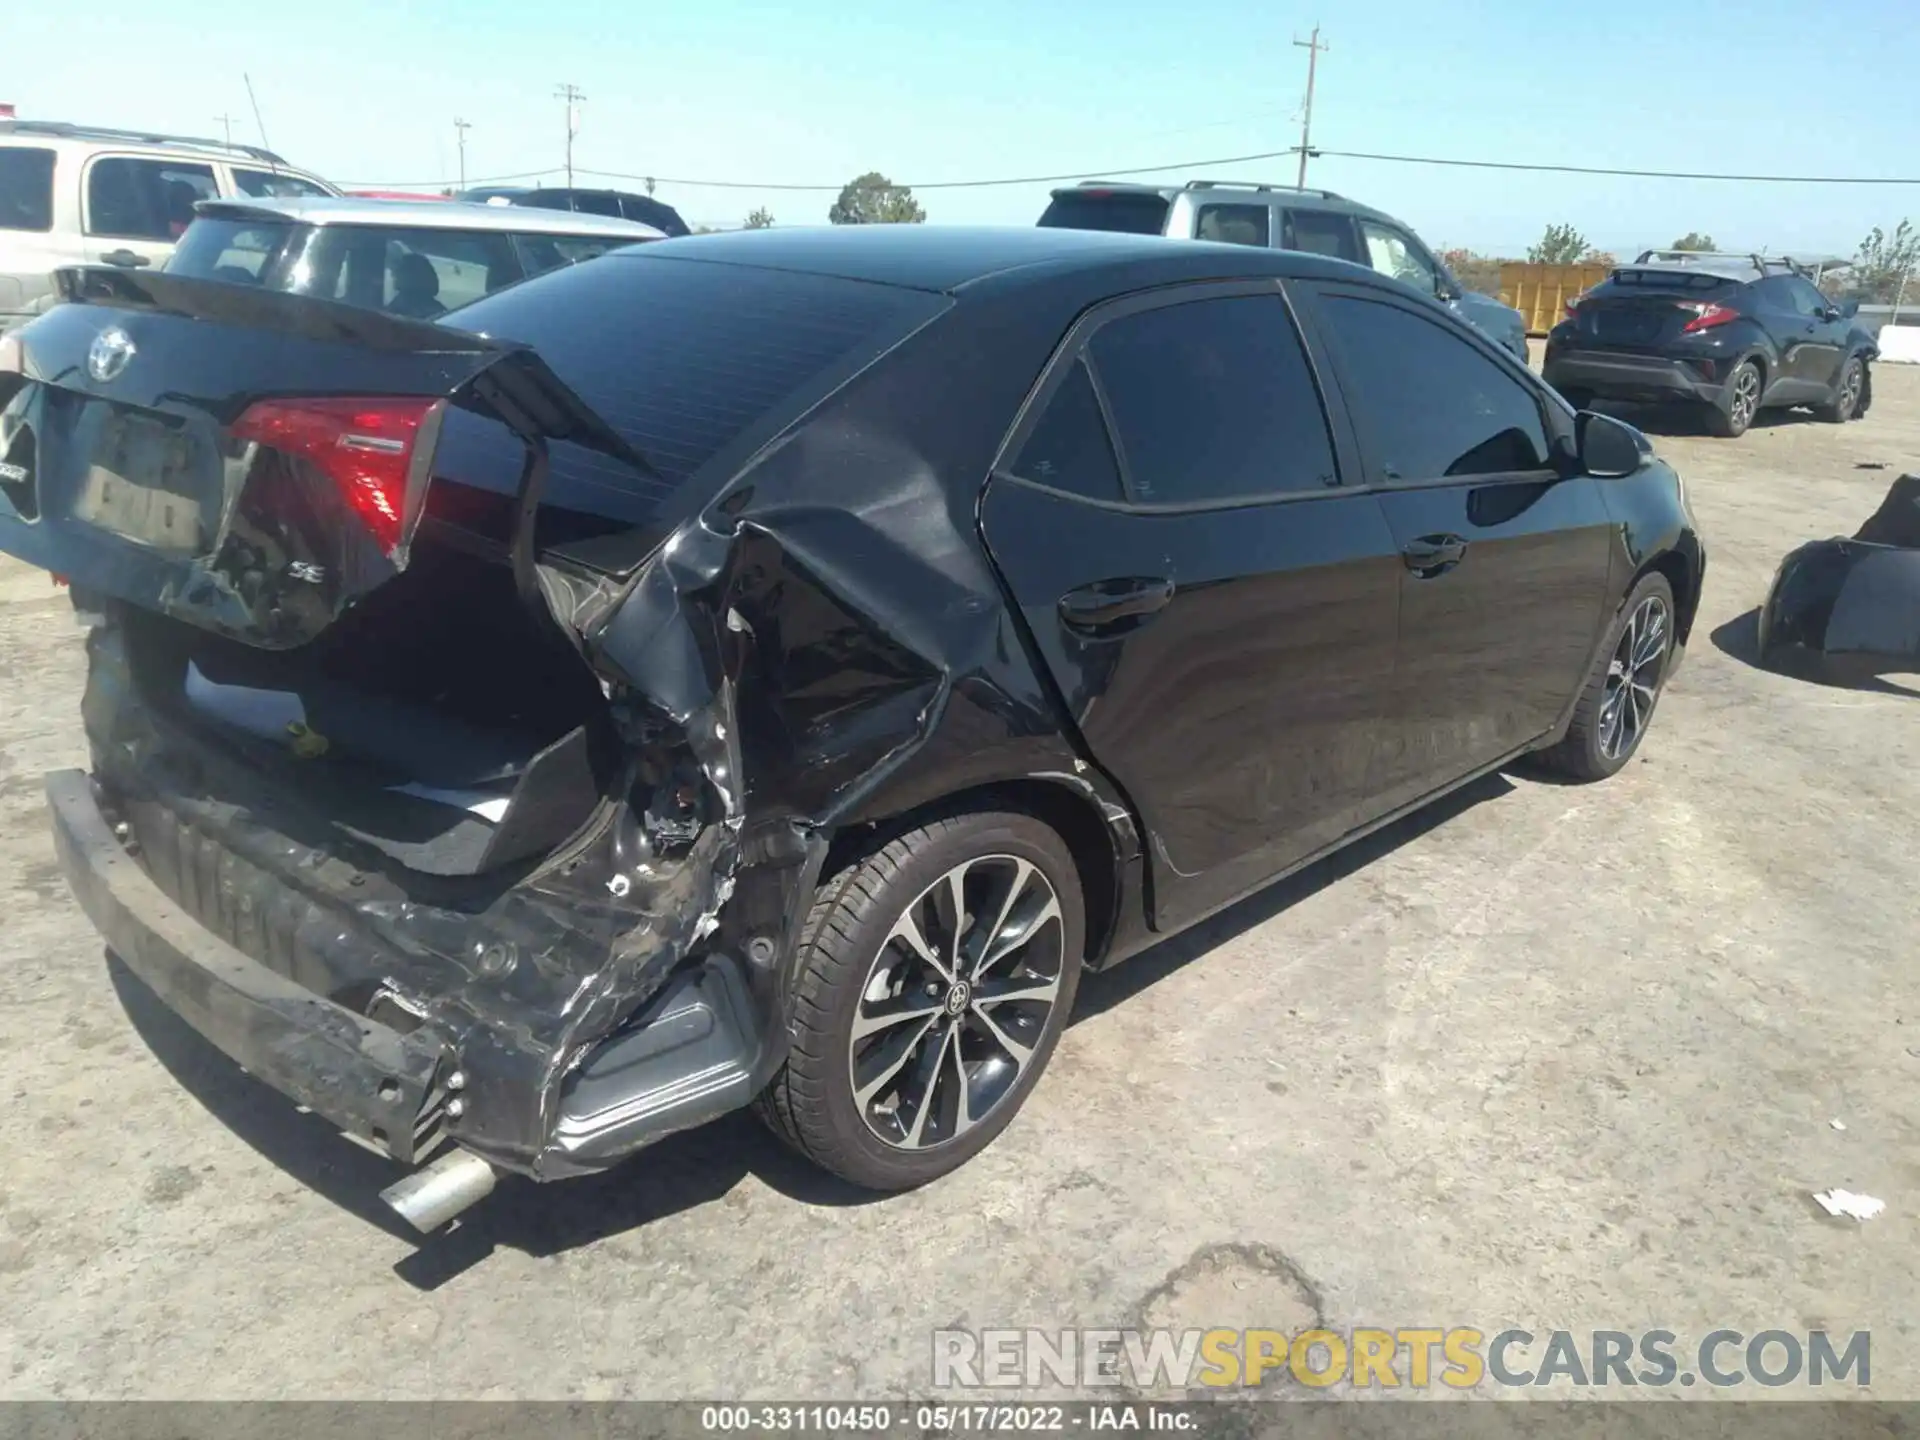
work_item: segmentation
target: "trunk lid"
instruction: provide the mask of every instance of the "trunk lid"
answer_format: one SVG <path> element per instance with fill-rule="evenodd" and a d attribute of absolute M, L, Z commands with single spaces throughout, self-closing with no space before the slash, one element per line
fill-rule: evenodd
<path fill-rule="evenodd" d="M 647 475 L 647 463 L 525 346 L 308 297 L 179 276 L 84 268 L 58 272 L 62 304 L 0 343 L 0 547 L 77 585 L 269 650 L 305 645 L 360 599 L 404 570 L 425 508 L 441 428 L 450 409 L 472 411 L 506 425 L 528 450 L 523 485 L 550 440 L 585 446 Z"/>
<path fill-rule="evenodd" d="M 1580 300 L 1574 323 L 1582 343 L 1603 348 L 1657 351 L 1674 342 L 1710 303 L 1724 303 L 1738 284 L 1718 276 L 1622 271 Z"/>

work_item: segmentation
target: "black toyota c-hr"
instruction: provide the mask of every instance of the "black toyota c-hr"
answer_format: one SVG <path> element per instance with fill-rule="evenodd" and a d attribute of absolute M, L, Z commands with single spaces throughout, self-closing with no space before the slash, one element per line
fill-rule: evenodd
<path fill-rule="evenodd" d="M 1691 403 L 1700 407 L 1712 432 L 1728 439 L 1744 433 L 1761 409 L 1809 405 L 1821 418 L 1838 424 L 1862 415 L 1871 403 L 1870 363 L 1878 354 L 1872 335 L 1856 322 L 1857 302 L 1834 303 L 1790 262 L 1724 255 L 1647 255 L 1569 303 L 1567 319 L 1550 331 L 1542 374 L 1577 407 L 1599 396 L 1634 401 Z"/>
<path fill-rule="evenodd" d="M 1530 754 L 1578 780 L 1609 776 L 1635 753 L 1692 625 L 1706 561 L 1679 480 L 1631 427 L 1573 411 L 1515 360 L 1433 301 L 1360 267 L 1313 255 L 1051 229 L 970 231 L 901 226 L 765 232 L 660 242 L 521 283 L 461 310 L 458 330 L 294 295 L 126 270 L 65 272 L 66 302 L 0 345 L 0 547 L 66 576 L 90 630 L 85 722 L 93 770 L 48 776 L 55 839 L 78 900 L 124 962 L 201 1033 L 264 1081 L 411 1167 L 387 1198 L 427 1229 L 477 1200 L 504 1170 L 550 1179 L 604 1168 L 667 1134 L 751 1103 L 800 1151 L 862 1186 L 906 1188 L 958 1166 L 1004 1129 L 1054 1052 L 1083 970 L 1111 964 L 1472 778 Z"/>

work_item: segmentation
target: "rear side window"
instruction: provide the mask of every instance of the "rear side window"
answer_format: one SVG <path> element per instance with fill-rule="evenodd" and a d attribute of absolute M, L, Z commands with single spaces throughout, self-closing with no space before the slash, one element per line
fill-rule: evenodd
<path fill-rule="evenodd" d="M 194 220 L 195 203 L 219 196 L 211 166 L 127 157 L 104 157 L 93 161 L 87 173 L 88 234 L 109 237 L 164 241 L 177 240 Z"/>
<path fill-rule="evenodd" d="M 49 149 L 18 147 L 0 147 L 0 230 L 46 232 L 51 230 L 55 153 Z"/>
<path fill-rule="evenodd" d="M 1348 216 L 1327 211 L 1291 210 L 1285 214 L 1282 248 L 1324 255 L 1359 263 L 1361 258 L 1356 244 L 1353 225 Z"/>
<path fill-rule="evenodd" d="M 645 492 L 642 512 L 667 496 L 728 444 L 760 423 L 784 424 L 830 390 L 829 382 L 879 354 L 947 307 L 944 296 L 820 275 L 654 257 L 645 246 L 590 264 L 556 271 L 476 303 L 456 318 L 460 327 L 529 343 L 578 394 L 654 464 L 665 482 L 649 487 L 624 466 L 569 445 L 554 447 L 554 477 Z"/>
<path fill-rule="evenodd" d="M 1211 204 L 1200 207 L 1196 221 L 1196 239 L 1266 248 L 1270 243 L 1270 212 L 1265 205 Z"/>
<path fill-rule="evenodd" d="M 234 167 L 232 173 L 236 187 L 241 194 L 252 198 L 325 196 L 330 193 L 323 187 L 303 178 L 284 173 Z"/>
<path fill-rule="evenodd" d="M 1118 501 L 1123 498 L 1120 476 L 1103 416 L 1084 359 L 1075 362 L 1049 401 L 1043 415 L 1008 468 L 1012 474 L 1055 489 L 1098 500 Z"/>
<path fill-rule="evenodd" d="M 1125 192 L 1088 193 L 1070 192 L 1055 196 L 1038 222 L 1039 227 L 1144 234 L 1162 234 L 1166 225 L 1169 203 L 1165 198 L 1154 194 Z"/>
<path fill-rule="evenodd" d="M 1325 417 L 1309 364 L 1284 302 L 1276 296 L 1233 296 L 1180 303 L 1125 316 L 1100 328 L 1089 348 L 1107 395 L 1135 500 L 1151 504 L 1186 504 L 1262 498 L 1286 492 L 1314 491 L 1336 482 L 1337 473 Z"/>
<path fill-rule="evenodd" d="M 1319 305 L 1351 390 L 1347 400 L 1367 438 L 1370 460 L 1383 480 L 1421 480 L 1542 470 L 1550 465 L 1548 442 L 1539 401 L 1526 385 L 1465 338 L 1428 319 L 1391 304 L 1341 296 L 1325 296 Z"/>
<path fill-rule="evenodd" d="M 305 293 L 409 318 L 432 320 L 524 278 L 511 238 L 506 233 L 365 226 L 323 226 L 290 287 Z"/>
<path fill-rule="evenodd" d="M 591 237 L 535 234 L 516 236 L 527 275 L 536 275 L 594 258 L 635 241 L 624 237 Z"/>

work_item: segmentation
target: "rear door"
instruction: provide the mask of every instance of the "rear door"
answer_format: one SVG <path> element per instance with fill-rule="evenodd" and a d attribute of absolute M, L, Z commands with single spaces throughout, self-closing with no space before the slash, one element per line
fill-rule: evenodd
<path fill-rule="evenodd" d="M 142 155 L 97 154 L 88 161 L 82 176 L 86 259 L 131 269 L 155 268 L 165 263 L 175 243 L 193 221 L 197 202 L 220 197 L 219 185 L 213 164 Z"/>
<path fill-rule="evenodd" d="M 1566 422 L 1530 375 L 1442 312 L 1378 287 L 1310 285 L 1312 321 L 1323 336 L 1356 428 L 1368 482 L 1377 487 L 1399 554 L 1400 623 L 1391 732 L 1380 752 L 1375 797 L 1383 812 L 1404 806 L 1516 751 L 1551 730 L 1582 680 L 1602 622 L 1614 530 L 1595 480 L 1566 475 L 1554 452 Z"/>
<path fill-rule="evenodd" d="M 1332 424 L 1317 371 L 1280 292 L 1269 284 L 1183 287 L 1105 306 L 1076 327 L 1006 447 L 981 505 L 984 535 L 1070 716 L 1092 753 L 1126 790 L 1150 833 L 1156 926 L 1169 929 L 1233 899 L 1350 830 L 1365 807 L 1374 751 L 1391 699 L 1399 559 L 1378 499 L 1340 484 L 1354 457 L 1343 420 Z"/>
<path fill-rule="evenodd" d="M 1289 208 L 1282 210 L 1281 249 L 1326 255 L 1356 263 L 1365 264 L 1351 215 L 1342 213 L 1304 208 Z"/>

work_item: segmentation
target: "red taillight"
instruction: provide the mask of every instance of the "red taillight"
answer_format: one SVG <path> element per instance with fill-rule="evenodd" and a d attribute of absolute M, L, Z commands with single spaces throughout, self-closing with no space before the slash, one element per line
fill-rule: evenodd
<path fill-rule="evenodd" d="M 1567 299 L 1564 304 L 1564 318 L 1569 321 L 1576 318 L 1581 304 L 1585 297 L 1584 292 Z"/>
<path fill-rule="evenodd" d="M 1695 333 L 1740 319 L 1739 312 L 1732 308 L 1708 302 L 1682 304 L 1681 308 L 1693 312 L 1694 317 L 1683 326 L 1683 333 Z"/>
<path fill-rule="evenodd" d="M 307 459 L 331 478 L 346 501 L 386 554 L 393 554 L 402 538 L 409 472 L 421 426 L 438 401 L 422 398 L 318 398 L 256 402 L 231 426 L 232 435 Z"/>

